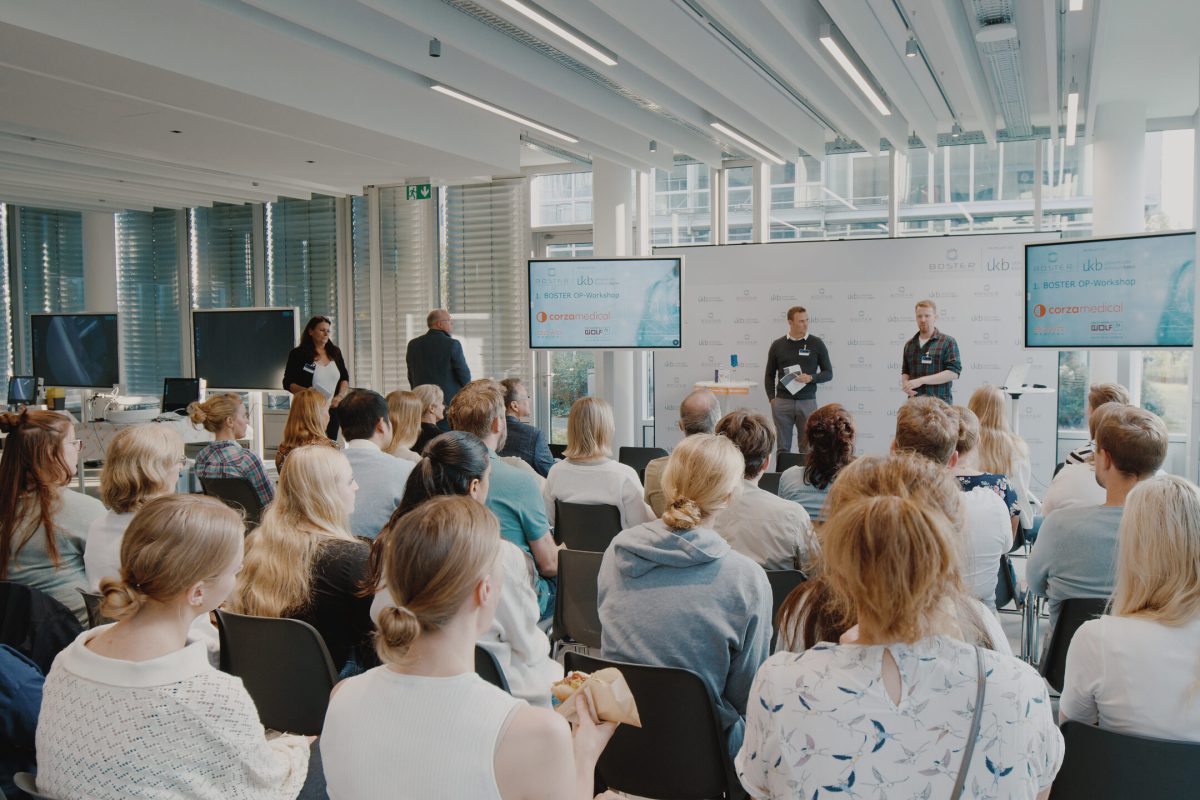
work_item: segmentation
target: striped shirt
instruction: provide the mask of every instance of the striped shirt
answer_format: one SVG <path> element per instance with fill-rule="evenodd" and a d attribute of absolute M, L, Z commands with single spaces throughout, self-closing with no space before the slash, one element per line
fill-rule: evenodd
<path fill-rule="evenodd" d="M 217 478 L 232 477 L 244 479 L 250 483 L 263 507 L 274 499 L 274 490 L 261 459 L 254 453 L 233 440 L 218 440 L 210 443 L 197 454 L 193 471 L 199 478 Z"/>

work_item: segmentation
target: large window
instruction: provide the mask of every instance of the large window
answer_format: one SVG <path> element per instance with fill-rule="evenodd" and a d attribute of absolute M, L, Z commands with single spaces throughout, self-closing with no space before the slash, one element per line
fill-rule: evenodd
<path fill-rule="evenodd" d="M 724 174 L 726 185 L 726 243 L 753 242 L 753 166 L 725 167 Z"/>
<path fill-rule="evenodd" d="M 436 215 L 438 205 L 432 200 L 405 200 L 403 186 L 379 189 L 379 205 L 381 338 L 377 344 L 380 350 L 382 369 L 382 386 L 386 391 L 409 387 L 406 360 L 407 341 L 426 332 L 426 314 L 435 306 L 433 272 L 437 257 Z"/>
<path fill-rule="evenodd" d="M 581 224 L 591 224 L 593 219 L 592 202 L 592 172 L 578 172 L 535 176 L 531 180 L 531 193 L 533 209 L 533 226 Z"/>
<path fill-rule="evenodd" d="M 7 392 L 8 379 L 13 371 L 13 351 L 11 335 L 12 327 L 12 305 L 10 291 L 11 284 L 8 263 L 8 209 L 4 203 L 0 203 L 0 388 Z"/>
<path fill-rule="evenodd" d="M 180 325 L 178 233 L 180 213 L 172 209 L 157 209 L 152 212 L 124 212 L 116 215 L 118 309 L 121 323 L 121 356 L 126 390 L 132 394 L 157 396 L 161 390 L 163 378 L 181 375 L 181 336 Z"/>
<path fill-rule="evenodd" d="M 19 211 L 19 250 L 20 258 L 19 289 L 21 338 L 26 342 L 21 368 L 29 375 L 32 368 L 32 353 L 28 345 L 29 315 L 33 313 L 70 313 L 84 311 L 82 216 L 77 212 L 22 207 Z"/>
<path fill-rule="evenodd" d="M 670 170 L 653 170 L 653 204 L 650 217 L 651 245 L 658 246 L 708 244 L 712 243 L 711 228 L 711 207 L 710 170 L 708 166 L 700 163 L 678 163 Z"/>
<path fill-rule="evenodd" d="M 283 200 L 265 205 L 267 303 L 272 306 L 298 306 L 301 326 L 314 314 L 326 315 L 334 320 L 334 342 L 340 334 L 336 317 L 338 288 L 337 283 L 336 200 L 331 197 L 316 197 L 311 200 Z"/>
<path fill-rule="evenodd" d="M 1142 407 L 1162 417 L 1170 433 L 1186 433 L 1189 424 L 1190 394 L 1188 383 L 1192 356 L 1191 351 L 1169 351 L 1156 350 L 1142 352 L 1140 390 Z"/>
<path fill-rule="evenodd" d="M 211 208 L 199 207 L 188 211 L 191 285 L 191 306 L 197 309 L 248 307 L 254 305 L 253 209 L 251 205 L 214 204 Z"/>

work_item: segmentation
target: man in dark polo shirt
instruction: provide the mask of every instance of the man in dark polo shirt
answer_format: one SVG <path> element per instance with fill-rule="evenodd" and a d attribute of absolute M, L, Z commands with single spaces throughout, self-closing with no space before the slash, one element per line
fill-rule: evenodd
<path fill-rule="evenodd" d="M 943 400 L 948 404 L 953 404 L 952 391 L 952 381 L 961 376 L 961 360 L 958 346 L 954 338 L 936 329 L 937 311 L 936 305 L 932 300 L 922 299 L 915 305 L 915 315 L 919 332 L 904 345 L 900 387 L 908 397 L 921 396 L 932 396 Z"/>
<path fill-rule="evenodd" d="M 805 308 L 796 305 L 788 310 L 789 333 L 771 343 L 766 362 L 764 387 L 771 404 L 773 420 L 776 429 L 778 453 L 791 451 L 793 425 L 797 429 L 798 450 L 805 451 L 805 427 L 807 416 L 817 409 L 816 394 L 817 384 L 829 381 L 833 375 L 827 348 L 821 339 L 808 333 L 809 315 Z"/>

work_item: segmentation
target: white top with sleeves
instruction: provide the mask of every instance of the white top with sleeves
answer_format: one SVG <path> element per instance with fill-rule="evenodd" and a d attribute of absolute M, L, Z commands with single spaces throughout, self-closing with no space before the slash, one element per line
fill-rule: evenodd
<path fill-rule="evenodd" d="M 1060 711 L 1067 718 L 1123 733 L 1168 739 L 1200 742 L 1200 616 L 1181 626 L 1171 626 L 1147 619 L 1125 616 L 1103 616 L 1080 627 L 1072 639 L 1068 653 Z"/>
<path fill-rule="evenodd" d="M 818 645 L 801 656 L 780 653 L 771 657 L 758 672 L 749 699 L 744 742 L 735 760 L 739 780 L 753 798 L 800 798 L 844 796 L 871 797 L 949 797 L 958 772 L 975 705 L 978 668 L 974 647 L 945 637 L 931 637 L 912 644 L 868 645 Z M 1052 782 L 1063 760 L 1063 739 L 1054 722 L 1045 683 L 1031 667 L 1019 660 L 984 650 L 983 659 L 988 676 L 980 729 L 967 774 L 964 798 L 1032 798 Z M 901 702 L 894 703 L 881 680 L 884 649 L 895 658 L 901 678 Z"/>
<path fill-rule="evenodd" d="M 111 626 L 85 631 L 56 657 L 45 683 L 36 740 L 39 789 L 60 800 L 123 800 L 132 797 L 160 800 L 293 800 L 306 780 L 310 745 L 304 737 L 284 736 L 267 741 L 256 709 L 241 680 L 210 667 L 203 643 L 191 641 L 181 650 L 141 663 L 107 658 L 88 649 L 85 643 Z"/>
<path fill-rule="evenodd" d="M 1103 505 L 1107 499 L 1106 489 L 1096 481 L 1094 465 L 1089 463 L 1072 463 L 1068 462 L 1053 479 L 1044 496 L 1042 507 L 1042 516 L 1048 516 L 1053 510 L 1077 506 L 1090 506 Z"/>
<path fill-rule="evenodd" d="M 1018 496 L 1018 501 L 1021 511 L 1020 526 L 1026 529 L 1031 528 L 1035 511 L 1034 506 L 1036 499 L 1031 491 L 1032 469 L 1030 456 L 1026 453 L 1018 456 L 1008 476 Z"/>
<path fill-rule="evenodd" d="M 741 494 L 732 504 L 717 515 L 711 526 L 737 551 L 769 570 L 809 570 L 811 561 L 818 555 L 819 546 L 813 533 L 808 513 L 798 503 L 783 499 L 762 489 L 755 483 L 744 480 Z"/>
<path fill-rule="evenodd" d="M 970 491 L 961 493 L 966 517 L 967 551 L 962 572 L 963 584 L 967 591 L 990 608 L 995 609 L 995 593 L 998 580 L 1001 557 L 1012 548 L 1013 536 L 1010 512 L 1004 501 L 990 488 L 977 486 Z"/>
<path fill-rule="evenodd" d="M 653 511 L 645 502 L 643 488 L 634 469 L 611 459 L 582 465 L 568 460 L 556 462 L 549 471 L 543 489 L 548 521 L 552 527 L 555 523 L 554 500 L 583 504 L 606 504 L 618 507 L 621 512 L 621 526 L 623 530 L 657 519 Z"/>
<path fill-rule="evenodd" d="M 470 798 L 474 800 L 501 800 L 494 769 L 495 754 L 513 714 L 525 703 L 471 673 L 447 677 L 404 675 L 381 665 L 342 682 L 331 699 L 319 745 L 330 800 L 395 797 L 416 798 Z"/>

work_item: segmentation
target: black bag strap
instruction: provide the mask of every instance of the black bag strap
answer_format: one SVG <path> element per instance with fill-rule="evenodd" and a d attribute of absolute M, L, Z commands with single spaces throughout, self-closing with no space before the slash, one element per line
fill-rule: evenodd
<path fill-rule="evenodd" d="M 951 794 L 951 800 L 959 800 L 963 792 L 967 775 L 981 724 L 981 716 L 985 698 L 986 680 L 986 673 L 983 653 L 981 647 L 975 646 L 977 666 L 977 690 L 974 711 L 969 734 L 963 751 L 963 755 L 956 781 Z"/>

